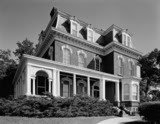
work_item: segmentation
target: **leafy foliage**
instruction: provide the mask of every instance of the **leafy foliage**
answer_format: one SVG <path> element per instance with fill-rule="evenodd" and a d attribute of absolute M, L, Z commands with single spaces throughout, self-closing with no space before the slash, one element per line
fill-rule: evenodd
<path fill-rule="evenodd" d="M 139 63 L 141 66 L 141 73 L 142 81 L 140 83 L 140 87 L 141 95 L 143 95 L 147 96 L 147 94 L 149 90 L 150 86 L 154 86 L 158 85 L 158 84 L 160 81 L 160 51 L 158 49 L 154 49 L 154 50 L 146 55 L 145 55 L 139 59 Z"/>
<path fill-rule="evenodd" d="M 0 115 L 18 116 L 33 117 L 70 117 L 85 116 L 89 117 L 90 116 L 108 116 L 113 115 L 112 104 L 108 101 L 100 101 L 97 99 L 85 96 L 76 96 L 69 98 L 56 98 L 52 96 L 53 97 L 38 97 L 40 98 L 34 97 L 25 97 L 17 99 L 9 100 L 4 99 L 0 99 Z"/>
<path fill-rule="evenodd" d="M 16 57 L 18 57 L 19 61 L 21 59 L 23 54 L 25 54 L 34 55 L 35 51 L 34 43 L 29 40 L 26 38 L 24 41 L 20 42 L 18 40 L 17 44 L 18 48 L 14 51 L 16 52 L 13 52 Z"/>
<path fill-rule="evenodd" d="M 141 104 L 138 109 L 139 113 L 140 116 L 144 116 L 144 120 L 145 119 L 152 122 L 159 122 L 160 124 L 160 102 L 158 101 L 156 102 L 146 102 Z"/>

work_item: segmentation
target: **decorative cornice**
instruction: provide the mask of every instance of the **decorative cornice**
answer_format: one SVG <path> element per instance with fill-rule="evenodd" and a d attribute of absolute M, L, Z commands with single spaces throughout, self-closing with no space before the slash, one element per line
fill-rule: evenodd
<path fill-rule="evenodd" d="M 114 51 L 125 55 L 135 59 L 137 59 L 142 56 L 142 53 L 136 50 L 125 46 L 115 41 L 113 42 L 112 42 L 105 47 L 104 46 L 105 54 L 104 55 L 110 54 L 109 53 Z"/>
<path fill-rule="evenodd" d="M 70 34 L 65 33 L 54 28 L 52 28 L 52 35 L 53 33 L 55 37 L 54 39 L 59 41 L 64 42 L 73 46 L 74 46 L 78 47 L 77 46 L 81 47 L 86 50 L 89 51 L 94 52 L 92 53 L 96 53 L 102 55 L 103 55 L 104 51 L 103 52 L 103 47 L 96 43 L 87 41 L 88 40 L 84 40 L 80 38 L 74 36 Z"/>
<path fill-rule="evenodd" d="M 52 29 L 48 31 L 45 38 L 38 51 L 37 56 L 42 56 L 49 46 L 53 41 L 53 40 L 57 40 L 61 42 L 63 42 L 70 45 L 77 47 L 77 46 L 87 51 L 88 51 L 104 56 L 114 51 L 130 57 L 136 59 L 137 59 L 142 56 L 142 53 L 132 48 L 130 48 L 119 43 L 115 41 L 111 42 L 111 43 L 104 47 L 100 46 L 98 43 L 90 42 L 86 40 L 76 37 L 68 33 L 65 33 L 57 29 L 52 27 Z"/>
<path fill-rule="evenodd" d="M 86 68 L 84 68 L 77 66 L 73 65 L 69 65 L 59 62 L 57 62 L 55 61 L 42 58 L 29 55 L 26 55 L 25 53 L 24 58 L 24 59 L 28 61 L 28 63 L 32 63 L 37 65 L 38 67 L 37 63 L 40 62 L 42 65 L 43 63 L 47 65 L 47 66 L 51 66 L 52 68 L 57 67 L 55 68 L 59 68 L 61 67 L 64 71 L 64 68 L 68 68 L 70 71 L 73 70 L 77 70 L 86 72 L 91 74 L 95 74 L 99 77 L 103 77 L 105 78 L 107 77 L 109 79 L 113 79 L 118 80 L 122 78 L 122 77 L 106 73 L 90 69 Z M 72 73 L 71 71 L 70 73 Z"/>

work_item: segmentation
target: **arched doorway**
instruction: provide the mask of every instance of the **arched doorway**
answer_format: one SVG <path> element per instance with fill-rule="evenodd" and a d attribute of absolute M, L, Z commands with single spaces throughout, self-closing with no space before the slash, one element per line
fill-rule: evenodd
<path fill-rule="evenodd" d="M 35 84 L 36 82 L 35 87 L 35 94 L 38 95 L 44 95 L 45 92 L 49 92 L 49 85 L 48 74 L 44 71 L 38 71 L 36 74 L 36 79 Z"/>

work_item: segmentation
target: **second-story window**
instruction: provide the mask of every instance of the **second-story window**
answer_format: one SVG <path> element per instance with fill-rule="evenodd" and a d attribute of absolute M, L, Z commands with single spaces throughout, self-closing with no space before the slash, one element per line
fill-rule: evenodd
<path fill-rule="evenodd" d="M 130 76 L 134 76 L 134 65 L 132 61 L 129 61 L 129 66 Z"/>
<path fill-rule="evenodd" d="M 93 36 L 94 38 L 93 31 L 94 30 L 88 29 L 87 34 L 87 39 L 88 41 L 92 41 L 93 43 L 94 39 Z"/>
<path fill-rule="evenodd" d="M 71 49 L 68 45 L 64 46 L 66 45 L 62 46 L 63 54 L 63 63 L 67 64 L 71 64 L 71 58 L 72 50 Z"/>
<path fill-rule="evenodd" d="M 95 59 L 95 70 L 100 71 L 101 65 L 101 58 L 98 56 L 96 56 Z"/>
<path fill-rule="evenodd" d="M 84 54 L 80 53 L 79 55 L 78 62 L 78 66 L 83 67 L 85 66 L 85 58 Z"/>
<path fill-rule="evenodd" d="M 124 65 L 123 58 L 121 57 L 119 57 L 119 74 L 122 75 L 124 74 Z"/>
<path fill-rule="evenodd" d="M 80 51 L 77 51 L 78 57 L 78 66 L 83 67 L 85 67 L 86 63 L 87 54 L 82 50 L 78 50 Z"/>
<path fill-rule="evenodd" d="M 76 22 L 72 22 L 71 25 L 71 34 L 75 36 L 78 36 L 78 24 Z"/>

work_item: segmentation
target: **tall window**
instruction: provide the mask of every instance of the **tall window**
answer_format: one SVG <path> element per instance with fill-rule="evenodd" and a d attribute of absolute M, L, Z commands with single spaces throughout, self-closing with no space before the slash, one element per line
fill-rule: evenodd
<path fill-rule="evenodd" d="M 124 84 L 124 100 L 129 100 L 130 92 L 129 84 Z"/>
<path fill-rule="evenodd" d="M 63 92 L 62 90 L 63 95 L 61 96 L 65 97 L 69 97 L 70 95 L 69 90 L 70 92 L 69 81 L 65 80 L 64 82 L 63 80 Z"/>
<path fill-rule="evenodd" d="M 85 59 L 84 54 L 80 53 L 79 56 L 78 61 L 78 65 L 81 67 L 85 67 Z"/>
<path fill-rule="evenodd" d="M 36 93 L 35 91 L 36 95 L 44 95 L 45 92 L 49 92 L 49 85 L 48 74 L 43 71 L 38 71 L 36 74 L 36 85 L 35 86 L 36 90 L 35 88 Z"/>
<path fill-rule="evenodd" d="M 88 39 L 86 40 L 91 41 L 93 42 L 93 31 L 88 29 L 87 33 L 88 37 L 87 35 Z"/>
<path fill-rule="evenodd" d="M 132 61 L 129 61 L 129 64 L 130 76 L 134 76 L 134 65 Z"/>
<path fill-rule="evenodd" d="M 119 57 L 119 74 L 122 75 L 124 74 L 124 67 L 123 58 L 121 57 Z"/>
<path fill-rule="evenodd" d="M 133 84 L 132 91 L 132 96 L 133 100 L 138 100 L 138 85 L 137 84 Z"/>
<path fill-rule="evenodd" d="M 127 35 L 123 34 L 123 42 L 125 46 L 127 42 L 126 40 L 126 36 Z"/>
<path fill-rule="evenodd" d="M 99 92 L 99 87 L 98 82 L 97 82 L 93 84 L 92 89 L 92 96 L 96 98 L 99 98 L 100 93 Z"/>
<path fill-rule="evenodd" d="M 85 81 L 83 80 L 79 80 L 77 83 L 77 93 L 82 95 L 87 94 L 87 86 Z"/>
<path fill-rule="evenodd" d="M 98 56 L 96 56 L 95 59 L 95 70 L 100 71 L 100 70 L 101 66 L 100 68 L 101 58 Z"/>
<path fill-rule="evenodd" d="M 72 27 L 71 29 L 72 35 L 77 36 L 78 34 L 78 27 L 77 23 L 73 22 L 70 24 L 72 24 L 71 28 Z"/>
<path fill-rule="evenodd" d="M 66 48 L 64 48 L 63 53 L 63 63 L 67 64 L 71 64 L 71 53 L 70 49 Z"/>

